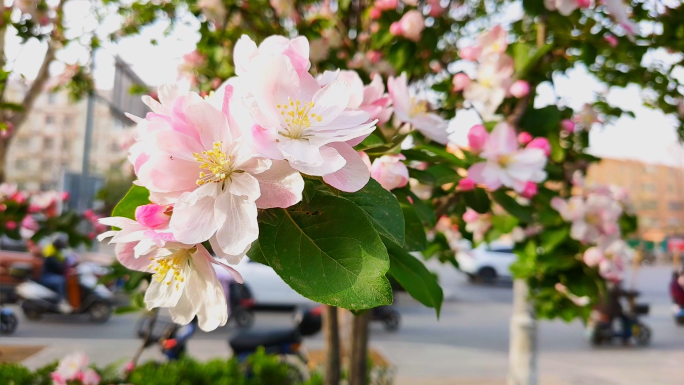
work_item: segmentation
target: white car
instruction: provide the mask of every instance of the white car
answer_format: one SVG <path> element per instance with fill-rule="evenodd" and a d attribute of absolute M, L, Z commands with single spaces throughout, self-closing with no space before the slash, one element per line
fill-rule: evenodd
<path fill-rule="evenodd" d="M 279 277 L 271 267 L 250 260 L 248 257 L 244 257 L 236 267 L 244 279 L 244 282 L 250 290 L 256 302 L 256 305 L 260 307 L 275 307 L 284 308 L 315 305 L 315 303 L 299 294 L 288 285 Z"/>
<path fill-rule="evenodd" d="M 460 270 L 466 273 L 471 280 L 478 280 L 487 283 L 491 283 L 498 279 L 502 278 L 511 279 L 510 265 L 516 260 L 516 256 L 513 252 L 512 244 L 504 243 L 493 243 L 490 245 L 483 243 L 474 249 L 462 248 L 458 251 L 456 257 Z"/>

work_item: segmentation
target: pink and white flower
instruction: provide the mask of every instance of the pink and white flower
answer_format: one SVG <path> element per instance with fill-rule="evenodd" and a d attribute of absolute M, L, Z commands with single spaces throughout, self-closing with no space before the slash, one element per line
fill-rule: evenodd
<path fill-rule="evenodd" d="M 172 219 L 162 222 L 157 216 L 167 214 L 153 214 L 151 218 L 145 216 L 158 209 L 142 206 L 136 212 L 136 217 L 142 220 L 145 224 L 123 217 L 102 218 L 100 222 L 107 225 L 119 227 L 121 231 L 110 231 L 99 235 L 100 240 L 111 237 L 110 243 L 115 243 L 117 258 L 122 265 L 130 269 L 154 274 L 145 295 L 145 302 L 148 309 L 163 307 L 168 308 L 174 322 L 186 325 L 197 315 L 200 328 L 208 332 L 227 323 L 228 313 L 225 295 L 212 264 L 220 265 L 230 272 L 238 283 L 242 283 L 242 278 L 238 272 L 213 258 L 201 243 L 187 244 L 179 242 L 174 238 L 169 225 Z M 155 223 L 157 227 L 148 227 Z"/>
<path fill-rule="evenodd" d="M 397 78 L 390 76 L 388 80 L 388 90 L 393 103 L 395 116 L 400 122 L 409 123 L 429 139 L 442 144 L 448 143 L 448 122 L 436 113 L 428 112 L 428 103 L 424 100 L 418 100 L 410 94 L 407 82 L 407 73 L 403 73 Z"/>
<path fill-rule="evenodd" d="M 242 35 L 235 45 L 233 55 L 236 75 L 241 76 L 246 75 L 252 66 L 251 62 L 257 57 L 263 55 L 267 56 L 274 55 L 284 55 L 288 57 L 292 65 L 297 72 L 307 72 L 311 66 L 309 59 L 310 51 L 310 46 L 306 37 L 302 36 L 292 39 L 277 35 L 269 36 L 257 47 L 256 43 L 247 35 Z"/>
<path fill-rule="evenodd" d="M 485 32 L 478 36 L 476 44 L 459 50 L 459 55 L 462 59 L 472 61 L 479 61 L 483 62 L 489 60 L 495 60 L 498 55 L 504 54 L 507 48 L 507 33 L 505 29 L 499 25 L 486 32 Z M 489 56 L 495 56 L 492 58 Z"/>
<path fill-rule="evenodd" d="M 419 41 L 425 26 L 425 21 L 423 16 L 418 10 L 411 10 L 406 12 L 398 22 L 393 23 L 390 27 L 390 33 L 396 36 L 402 36 L 415 42 Z"/>
<path fill-rule="evenodd" d="M 55 371 L 50 374 L 54 383 L 58 385 L 66 385 L 68 381 L 79 380 L 82 372 L 87 367 L 88 361 L 87 355 L 79 352 L 68 355 L 61 359 Z"/>
<path fill-rule="evenodd" d="M 347 108 L 352 95 L 351 86 L 343 80 L 334 80 L 322 88 L 308 72 L 297 72 L 289 57 L 282 55 L 261 56 L 251 62 L 252 68 L 246 76 L 250 85 L 250 93 L 245 102 L 257 124 L 252 129 L 253 144 L 258 152 L 274 160 L 287 160 L 290 166 L 308 175 L 322 176 L 325 182 L 343 191 L 351 192 L 358 191 L 366 184 L 370 176 L 360 157 L 348 142 L 368 135 L 374 130 L 376 121 L 369 121 L 370 115 L 365 111 Z"/>
<path fill-rule="evenodd" d="M 222 27 L 225 22 L 227 11 L 222 1 L 220 0 L 198 0 L 197 6 L 201 11 L 204 16 L 210 21 L 217 25 L 218 28 Z"/>
<path fill-rule="evenodd" d="M 91 368 L 86 368 L 81 374 L 80 379 L 83 385 L 99 385 L 101 379 L 97 372 Z"/>
<path fill-rule="evenodd" d="M 374 74 L 371 83 L 365 86 L 357 72 L 352 70 L 340 70 L 336 71 L 326 71 L 316 78 L 321 88 L 336 80 L 342 80 L 351 86 L 351 95 L 347 107 L 349 109 L 359 109 L 365 111 L 370 115 L 369 120 L 373 120 L 378 119 L 378 124 L 383 124 L 389 121 L 392 113 L 391 100 L 385 92 L 385 88 L 382 78 L 379 74 Z M 347 143 L 353 146 L 361 142 L 355 140 Z"/>
<path fill-rule="evenodd" d="M 480 214 L 471 208 L 468 207 L 463 215 L 463 219 L 466 223 L 465 230 L 473 234 L 473 240 L 476 244 L 484 240 L 484 236 L 491 227 L 491 218 L 489 214 Z"/>
<path fill-rule="evenodd" d="M 566 286 L 559 282 L 555 285 L 555 289 L 559 292 L 567 296 L 575 305 L 580 306 L 587 306 L 591 301 L 589 297 L 585 296 L 578 296 L 569 291 Z"/>
<path fill-rule="evenodd" d="M 592 5 L 590 0 L 544 0 L 545 7 L 549 10 L 552 11 L 558 10 L 559 13 L 564 16 L 568 16 L 578 8 L 586 8 Z"/>
<path fill-rule="evenodd" d="M 585 104 L 580 112 L 574 116 L 574 120 L 577 125 L 580 125 L 583 130 L 588 131 L 591 129 L 594 123 L 602 123 L 598 113 L 591 104 Z"/>
<path fill-rule="evenodd" d="M 496 111 L 505 98 L 512 83 L 511 77 L 514 72 L 514 64 L 512 58 L 507 55 L 504 54 L 496 56 L 490 56 L 480 63 L 475 79 L 464 92 L 464 98 L 469 101 L 476 110 L 481 116 L 482 120 L 486 122 L 500 120 L 500 116 L 496 115 Z"/>
<path fill-rule="evenodd" d="M 396 155 L 384 155 L 374 160 L 371 167 L 371 177 L 380 183 L 383 188 L 389 190 L 406 186 L 409 180 L 408 168 L 402 161 L 406 159 L 404 155 L 400 154 Z"/>
<path fill-rule="evenodd" d="M 629 18 L 628 13 L 628 5 L 622 0 L 601 0 L 608 14 L 614 19 L 616 23 L 623 27 L 626 32 L 628 37 L 632 40 L 634 40 L 634 35 L 638 33 L 639 29 L 637 25 Z"/>
<path fill-rule="evenodd" d="M 510 86 L 509 91 L 509 92 L 512 96 L 517 98 L 521 98 L 529 94 L 530 90 L 530 86 L 528 82 L 523 80 L 517 80 Z"/>
<path fill-rule="evenodd" d="M 570 234 L 571 238 L 586 243 L 594 243 L 603 238 L 609 238 L 619 236 L 619 231 L 618 220 L 622 213 L 622 209 L 619 203 L 607 196 L 598 194 L 589 194 L 586 198 L 579 196 L 574 196 L 567 200 L 557 197 L 551 200 L 551 206 L 560 213 L 565 220 L 572 223 Z"/>
<path fill-rule="evenodd" d="M 176 240 L 187 244 L 200 243 L 210 239 L 216 254 L 236 264 L 258 236 L 257 208 L 288 207 L 300 201 L 304 183 L 302 177 L 285 162 L 272 161 L 255 153 L 245 144 L 237 124 L 229 124 L 232 87 L 226 85 L 224 95 L 214 95 L 221 99 L 222 111 L 194 93 L 182 93 L 176 86 L 161 86 L 159 92 L 161 104 L 149 98 L 144 99 L 153 110 L 144 121 L 138 118 L 138 142 L 132 146 L 130 160 L 134 165 L 139 184 L 150 190 L 150 199 L 155 202 L 175 205 L 171 226 Z"/>
<path fill-rule="evenodd" d="M 467 135 L 469 150 L 475 153 L 479 153 L 483 149 L 489 138 L 489 134 L 486 129 L 483 125 L 473 125 L 470 129 Z"/>
<path fill-rule="evenodd" d="M 455 92 L 460 92 L 466 89 L 470 85 L 471 81 L 470 77 L 464 73 L 462 72 L 458 72 L 460 73 L 455 74 L 452 80 L 453 88 L 451 89 Z"/>
<path fill-rule="evenodd" d="M 520 149 L 517 140 L 515 130 L 506 123 L 501 122 L 495 127 L 484 146 L 480 156 L 486 160 L 485 162 L 477 163 L 468 169 L 468 177 L 477 183 L 485 184 L 492 191 L 504 186 L 512 188 L 518 193 L 522 193 L 529 182 L 541 183 L 547 178 L 544 170 L 547 160 L 543 150 L 536 148 L 530 148 Z"/>

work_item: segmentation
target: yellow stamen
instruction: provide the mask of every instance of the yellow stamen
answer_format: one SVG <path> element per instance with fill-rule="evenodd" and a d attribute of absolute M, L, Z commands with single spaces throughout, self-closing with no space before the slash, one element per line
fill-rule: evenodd
<path fill-rule="evenodd" d="M 199 177 L 196 183 L 199 187 L 209 182 L 219 183 L 228 178 L 232 172 L 231 162 L 232 158 L 225 153 L 222 149 L 222 141 L 218 141 L 213 144 L 213 149 L 209 151 L 202 151 L 202 153 L 192 153 L 196 160 L 200 163 L 199 168 L 208 170 L 210 172 L 206 173 L 200 170 Z"/>

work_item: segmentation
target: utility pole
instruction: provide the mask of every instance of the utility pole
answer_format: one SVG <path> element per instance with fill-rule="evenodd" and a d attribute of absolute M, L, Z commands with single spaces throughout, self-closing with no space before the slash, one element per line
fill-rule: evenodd
<path fill-rule="evenodd" d="M 90 172 L 90 156 L 92 141 L 92 134 L 94 121 L 95 87 L 93 82 L 93 88 L 88 95 L 86 113 L 86 122 L 84 138 L 82 169 L 81 176 L 79 182 L 79 193 L 77 205 L 77 210 L 82 212 L 88 209 L 88 194 L 90 189 L 88 188 Z M 91 59 L 90 68 L 91 77 L 94 72 L 94 65 L 95 55 L 93 51 Z"/>
<path fill-rule="evenodd" d="M 513 313 L 511 318 L 510 327 L 509 370 L 508 385 L 538 385 L 537 370 L 537 322 L 532 303 L 528 301 L 529 292 L 529 288 L 525 279 L 518 278 L 514 280 L 513 291 Z"/>

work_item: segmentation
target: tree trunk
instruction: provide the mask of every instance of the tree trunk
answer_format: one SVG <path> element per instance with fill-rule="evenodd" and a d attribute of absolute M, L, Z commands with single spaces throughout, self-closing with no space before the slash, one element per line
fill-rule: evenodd
<path fill-rule="evenodd" d="M 528 300 L 529 289 L 525 280 L 521 279 L 515 279 L 513 290 L 513 312 L 510 325 L 509 370 L 508 385 L 537 385 L 538 381 L 537 374 L 537 324 L 532 304 Z"/>
<path fill-rule="evenodd" d="M 6 162 L 9 145 L 10 138 L 0 138 L 0 183 L 4 183 L 6 180 Z"/>
<path fill-rule="evenodd" d="M 349 364 L 349 385 L 365 385 L 367 377 L 367 362 L 368 340 L 368 326 L 371 313 L 371 309 L 362 314 L 354 316 L 352 328 L 352 333 Z"/>
<path fill-rule="evenodd" d="M 340 344 L 338 324 L 338 312 L 336 307 L 325 305 L 324 308 L 324 329 L 326 349 L 325 370 L 325 385 L 339 385 L 340 377 Z"/>

